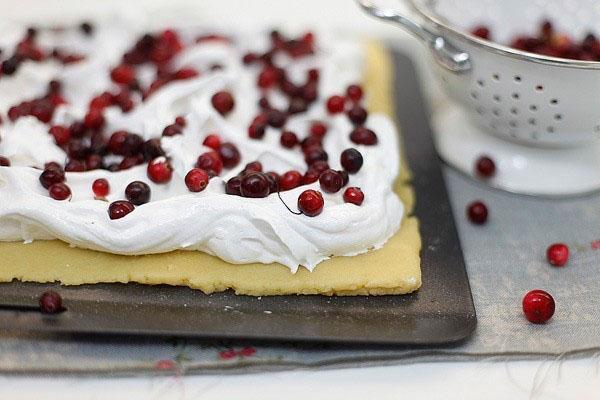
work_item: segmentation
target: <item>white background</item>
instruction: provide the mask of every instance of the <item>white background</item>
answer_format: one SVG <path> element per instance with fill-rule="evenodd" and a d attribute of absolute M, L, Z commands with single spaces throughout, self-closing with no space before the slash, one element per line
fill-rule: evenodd
<path fill-rule="evenodd" d="M 331 400 L 360 398 L 385 399 L 413 398 L 418 399 L 600 399 L 600 364 L 596 357 L 577 360 L 569 360 L 507 362 L 490 360 L 465 363 L 432 363 L 368 368 L 313 371 L 309 370 L 245 375 L 139 378 L 26 377 L 20 376 L 0 376 L 0 399 L 61 399 L 65 400 L 108 399 L 239 399 L 250 400 L 326 398 Z M 16 0 L 0 0 L 0 19 L 72 19 L 78 15 L 98 15 L 127 6 L 128 13 L 156 16 L 150 21 L 154 24 L 172 20 L 181 9 L 187 9 L 186 15 L 197 15 L 198 22 L 212 25 L 244 27 L 261 26 L 327 26 L 360 35 L 367 34 L 389 39 L 396 45 L 408 50 L 418 58 L 424 82 L 433 94 L 437 93 L 422 57 L 423 51 L 418 43 L 396 29 L 364 17 L 351 0 L 272 0 L 158 1 L 154 0 L 138 1 L 106 0 L 99 1 L 65 0 L 54 1 Z M 167 6 L 173 11 L 155 12 Z"/>

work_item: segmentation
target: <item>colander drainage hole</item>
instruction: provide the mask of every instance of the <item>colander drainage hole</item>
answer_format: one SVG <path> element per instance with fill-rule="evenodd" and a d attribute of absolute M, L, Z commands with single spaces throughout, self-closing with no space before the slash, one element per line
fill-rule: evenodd
<path fill-rule="evenodd" d="M 483 87 L 485 85 L 485 81 L 481 79 L 479 79 L 478 81 L 477 79 L 477 84 L 479 87 Z"/>
<path fill-rule="evenodd" d="M 516 93 L 512 93 L 511 97 L 516 100 L 520 99 L 520 94 L 515 92 Z"/>
<path fill-rule="evenodd" d="M 528 121 L 529 124 L 533 126 L 534 126 L 538 123 L 537 122 L 535 118 L 529 118 Z"/>
<path fill-rule="evenodd" d="M 558 103 L 558 99 L 551 99 L 550 102 L 551 105 L 557 105 Z"/>
<path fill-rule="evenodd" d="M 485 109 L 481 107 L 478 107 L 476 110 L 478 114 L 482 115 L 485 114 Z"/>
<path fill-rule="evenodd" d="M 494 101 L 499 102 L 497 103 L 501 102 L 501 97 L 498 95 L 497 94 L 493 95 L 493 97 Z"/>
<path fill-rule="evenodd" d="M 522 80 L 521 76 L 517 75 L 515 76 L 514 77 L 514 81 L 518 83 L 520 83 Z"/>
<path fill-rule="evenodd" d="M 546 130 L 547 130 L 548 133 L 553 133 L 555 132 L 555 128 L 552 126 L 548 126 Z"/>
<path fill-rule="evenodd" d="M 496 108 L 497 109 L 493 109 L 492 114 L 493 112 L 493 115 L 498 117 L 499 116 L 501 115 L 501 110 L 500 110 Z"/>
<path fill-rule="evenodd" d="M 554 119 L 558 121 L 562 120 L 563 117 L 562 114 L 555 114 L 554 117 Z"/>
<path fill-rule="evenodd" d="M 536 105 L 530 105 L 529 107 L 530 111 L 535 112 L 539 109 L 538 108 Z"/>
<path fill-rule="evenodd" d="M 477 92 L 474 91 L 470 93 L 471 97 L 474 99 L 478 99 L 479 96 Z"/>
<path fill-rule="evenodd" d="M 509 123 L 510 127 L 515 128 L 519 125 L 518 124 L 517 121 L 513 120 L 509 121 Z"/>
<path fill-rule="evenodd" d="M 500 79 L 500 77 L 499 73 L 494 73 L 493 75 L 493 79 L 497 81 L 501 80 Z"/>
<path fill-rule="evenodd" d="M 520 111 L 516 108 L 511 108 L 510 112 L 512 113 L 510 114 L 517 115 L 519 112 Z"/>
<path fill-rule="evenodd" d="M 536 86 L 535 89 L 536 91 L 541 92 L 544 90 L 544 86 L 540 84 Z"/>

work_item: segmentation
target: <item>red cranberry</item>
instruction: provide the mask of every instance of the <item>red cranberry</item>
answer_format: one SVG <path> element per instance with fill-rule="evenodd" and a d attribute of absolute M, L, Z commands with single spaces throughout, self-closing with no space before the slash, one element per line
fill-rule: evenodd
<path fill-rule="evenodd" d="M 275 193 L 279 191 L 279 182 L 280 178 L 278 174 L 274 172 L 268 172 L 264 174 L 265 178 L 269 181 L 269 192 L 271 193 Z"/>
<path fill-rule="evenodd" d="M 253 53 L 247 53 L 243 56 L 242 60 L 245 65 L 248 65 L 258 61 L 259 57 L 257 54 Z"/>
<path fill-rule="evenodd" d="M 356 205 L 359 206 L 363 203 L 364 199 L 364 194 L 360 188 L 356 187 L 349 187 L 344 191 L 343 198 L 346 203 L 351 203 Z"/>
<path fill-rule="evenodd" d="M 324 137 L 327 132 L 328 128 L 326 127 L 328 126 L 323 123 L 318 121 L 311 123 L 310 132 L 309 130 L 310 136 L 315 137 L 321 139 Z"/>
<path fill-rule="evenodd" d="M 209 176 L 206 171 L 198 168 L 193 168 L 187 173 L 185 177 L 185 181 L 186 185 L 191 192 L 200 192 L 205 189 L 209 182 Z"/>
<path fill-rule="evenodd" d="M 174 75 L 173 74 L 173 79 L 178 80 L 185 80 L 194 78 L 200 75 L 200 74 L 196 69 L 192 68 L 183 68 L 177 71 L 176 71 Z"/>
<path fill-rule="evenodd" d="M 271 66 L 267 66 L 259 75 L 257 81 L 257 85 L 261 88 L 265 89 L 270 87 L 274 85 L 277 81 L 279 77 L 279 74 L 277 69 Z"/>
<path fill-rule="evenodd" d="M 266 175 L 255 171 L 255 173 L 250 173 L 243 177 L 241 183 L 240 189 L 242 196 L 246 197 L 255 198 L 260 198 L 267 197 L 270 193 L 270 189 L 269 180 L 264 176 Z"/>
<path fill-rule="evenodd" d="M 560 267 L 564 266 L 567 262 L 569 257 L 569 250 L 568 246 L 562 243 L 555 243 L 548 247 L 546 254 L 547 255 L 547 259 L 550 264 L 554 266 Z"/>
<path fill-rule="evenodd" d="M 129 157 L 124 157 L 120 163 L 118 165 L 118 170 L 126 170 L 131 168 L 142 163 L 143 161 L 143 157 L 133 156 L 127 156 Z"/>
<path fill-rule="evenodd" d="M 301 88 L 301 92 L 300 95 L 306 102 L 311 103 L 315 101 L 318 97 L 319 96 L 318 87 L 316 83 L 317 82 L 309 82 Z"/>
<path fill-rule="evenodd" d="M 97 129 L 103 126 L 105 122 L 104 116 L 101 111 L 96 109 L 92 109 L 85 115 L 84 122 L 85 127 L 92 129 Z"/>
<path fill-rule="evenodd" d="M 308 107 L 308 106 L 307 102 L 303 99 L 299 97 L 294 97 L 289 100 L 288 106 L 288 110 L 287 110 L 289 114 L 298 114 L 307 111 Z"/>
<path fill-rule="evenodd" d="M 320 76 L 320 73 L 318 69 L 316 69 L 312 68 L 314 69 L 309 69 L 307 72 L 307 80 L 311 82 L 318 81 Z"/>
<path fill-rule="evenodd" d="M 301 184 L 303 185 L 307 185 L 315 182 L 318 181 L 319 177 L 321 173 L 317 171 L 309 169 L 303 176 Z"/>
<path fill-rule="evenodd" d="M 338 170 L 337 172 L 342 176 L 342 180 L 343 182 L 342 187 L 346 186 L 349 182 L 349 175 L 347 171 L 343 170 Z"/>
<path fill-rule="evenodd" d="M 135 71 L 133 67 L 128 65 L 120 65 L 113 69 L 110 75 L 112 80 L 117 83 L 127 85 L 131 83 L 135 78 Z"/>
<path fill-rule="evenodd" d="M 107 147 L 109 151 L 115 154 L 121 155 L 122 153 L 123 146 L 128 135 L 128 132 L 121 130 L 122 131 L 117 131 L 112 134 L 108 142 Z"/>
<path fill-rule="evenodd" d="M 71 134 L 70 130 L 66 127 L 58 125 L 54 125 L 56 126 L 52 126 L 49 130 L 49 133 L 53 136 L 55 141 L 57 145 L 61 146 L 67 144 L 71 138 Z"/>
<path fill-rule="evenodd" d="M 209 151 L 204 153 L 200 155 L 197 161 L 196 166 L 198 168 L 203 169 L 207 172 L 211 172 L 215 175 L 219 175 L 222 171 L 223 167 L 223 162 L 218 152 L 213 151 Z"/>
<path fill-rule="evenodd" d="M 125 191 L 125 195 L 127 199 L 134 205 L 138 206 L 149 202 L 151 195 L 151 190 L 149 186 L 145 183 L 140 181 L 133 181 L 127 185 Z"/>
<path fill-rule="evenodd" d="M 156 183 L 160 184 L 169 182 L 171 180 L 173 171 L 171 166 L 168 160 L 164 157 L 158 157 L 148 163 L 147 172 L 149 179 Z"/>
<path fill-rule="evenodd" d="M 355 125 L 362 125 L 366 122 L 368 115 L 367 111 L 364 108 L 357 104 L 354 104 L 347 113 L 347 115 L 351 122 Z"/>
<path fill-rule="evenodd" d="M 218 134 L 210 134 L 205 137 L 205 138 L 202 144 L 216 151 L 218 150 L 221 145 L 221 140 Z"/>
<path fill-rule="evenodd" d="M 319 180 L 320 185 L 322 189 L 326 192 L 331 193 L 335 193 L 339 191 L 343 186 L 343 178 L 341 174 L 337 171 L 330 169 L 325 171 L 320 175 Z"/>
<path fill-rule="evenodd" d="M 177 116 L 175 119 L 175 124 L 180 125 L 178 126 L 185 127 L 187 125 L 187 121 L 186 121 L 185 117 L 181 116 Z"/>
<path fill-rule="evenodd" d="M 349 173 L 353 174 L 358 172 L 361 168 L 363 164 L 363 158 L 360 152 L 354 148 L 350 148 L 343 151 L 340 158 L 341 164 L 344 169 Z"/>
<path fill-rule="evenodd" d="M 297 171 L 292 170 L 285 173 L 280 177 L 279 181 L 279 185 L 282 191 L 285 191 L 293 189 L 301 185 L 302 179 L 302 175 Z"/>
<path fill-rule="evenodd" d="M 319 174 L 325 171 L 326 170 L 330 169 L 329 165 L 327 161 L 319 160 L 320 161 L 316 161 L 310 165 L 309 170 L 313 170 L 319 173 Z"/>
<path fill-rule="evenodd" d="M 182 126 L 178 124 L 171 124 L 167 126 L 163 129 L 162 136 L 166 136 L 168 137 L 178 135 L 178 134 L 182 134 Z"/>
<path fill-rule="evenodd" d="M 83 122 L 79 121 L 75 121 L 69 126 L 69 130 L 71 134 L 71 136 L 76 137 L 82 137 L 85 133 L 87 128 L 85 126 Z"/>
<path fill-rule="evenodd" d="M 68 172 L 84 172 L 86 168 L 85 167 L 85 162 L 80 160 L 72 159 L 66 163 L 65 167 L 65 171 Z"/>
<path fill-rule="evenodd" d="M 65 184 L 61 182 L 52 185 L 49 189 L 49 193 L 50 197 L 56 200 L 60 201 L 69 199 L 71 196 L 71 191 L 69 187 Z"/>
<path fill-rule="evenodd" d="M 309 165 L 310 165 L 317 161 L 326 161 L 328 160 L 328 156 L 326 152 L 321 148 L 313 148 L 315 149 L 308 150 L 305 154 L 305 162 Z"/>
<path fill-rule="evenodd" d="M 298 143 L 299 141 L 297 135 L 293 132 L 289 131 L 285 131 L 281 134 L 280 141 L 281 145 L 286 148 L 291 148 L 295 147 Z"/>
<path fill-rule="evenodd" d="M 66 179 L 63 171 L 59 168 L 46 168 L 41 174 L 39 178 L 40 182 L 44 188 L 48 189 L 54 184 L 62 182 Z"/>
<path fill-rule="evenodd" d="M 43 293 L 42 294 L 39 299 L 39 303 L 40 311 L 45 314 L 55 314 L 65 310 L 62 305 L 62 298 L 57 292 L 49 290 Z"/>
<path fill-rule="evenodd" d="M 67 154 L 73 159 L 81 160 L 85 158 L 89 152 L 89 148 L 80 140 L 73 140 L 68 143 L 67 149 Z"/>
<path fill-rule="evenodd" d="M 164 156 L 165 154 L 161 146 L 160 139 L 154 138 L 156 139 L 150 139 L 143 143 L 142 148 L 142 152 L 145 162 L 161 156 Z"/>
<path fill-rule="evenodd" d="M 475 36 L 476 36 L 483 39 L 489 40 L 490 38 L 490 31 L 488 27 L 484 26 L 481 25 L 474 28 L 471 33 Z"/>
<path fill-rule="evenodd" d="M 475 224 L 479 224 L 479 225 L 483 224 L 487 221 L 488 215 L 488 210 L 486 206 L 482 201 L 476 201 L 472 203 L 467 207 L 467 214 L 470 221 Z"/>
<path fill-rule="evenodd" d="M 326 105 L 327 111 L 331 114 L 336 114 L 340 113 L 344 111 L 345 104 L 345 100 L 344 97 L 337 95 L 333 95 L 327 99 Z"/>
<path fill-rule="evenodd" d="M 233 168 L 239 164 L 241 157 L 239 151 L 236 146 L 232 143 L 227 142 L 221 145 L 218 150 L 222 161 L 225 168 Z"/>
<path fill-rule="evenodd" d="M 212 96 L 211 101 L 213 106 L 221 115 L 225 116 L 230 113 L 233 109 L 235 105 L 234 100 L 230 92 L 224 91 L 219 91 Z"/>
<path fill-rule="evenodd" d="M 275 110 L 270 110 L 268 113 L 268 124 L 273 127 L 276 128 L 280 128 L 284 126 L 287 120 L 287 114 L 281 111 Z"/>
<path fill-rule="evenodd" d="M 476 161 L 475 167 L 477 175 L 483 178 L 487 178 L 492 177 L 495 173 L 496 169 L 494 161 L 490 158 L 486 156 L 480 156 Z"/>
<path fill-rule="evenodd" d="M 258 104 L 261 109 L 261 110 L 266 111 L 271 110 L 272 108 L 268 99 L 268 98 L 263 96 L 263 97 L 260 98 Z"/>
<path fill-rule="evenodd" d="M 51 104 L 44 102 L 36 102 L 33 106 L 31 111 L 31 115 L 32 115 L 42 122 L 49 123 L 52 118 L 52 115 L 54 110 Z"/>
<path fill-rule="evenodd" d="M 8 158 L 1 156 L 0 157 L 0 166 L 5 167 L 7 167 L 11 165 L 10 160 Z"/>
<path fill-rule="evenodd" d="M 301 145 L 301 146 L 303 153 L 306 153 L 316 148 L 321 148 L 322 146 L 322 139 L 318 137 L 314 136 L 309 136 L 302 140 Z"/>
<path fill-rule="evenodd" d="M 321 193 L 318 191 L 309 189 L 301 193 L 298 199 L 298 209 L 305 215 L 312 217 L 319 215 L 322 212 L 324 204 L 324 200 Z"/>
<path fill-rule="evenodd" d="M 254 123 L 249 126 L 248 131 L 248 136 L 253 139 L 260 139 L 264 137 L 266 125 Z"/>
<path fill-rule="evenodd" d="M 246 174 L 254 172 L 262 172 L 263 168 L 262 164 L 258 161 L 253 161 L 255 162 L 251 162 L 246 165 L 243 171 L 243 174 Z"/>
<path fill-rule="evenodd" d="M 95 110 L 100 111 L 109 106 L 113 104 L 113 97 L 111 93 L 109 92 L 103 92 L 103 93 L 94 97 L 90 102 L 89 106 L 90 110 Z"/>
<path fill-rule="evenodd" d="M 346 90 L 346 95 L 350 100 L 354 102 L 358 102 L 362 99 L 363 95 L 363 90 L 361 86 L 353 84 L 354 85 L 349 85 Z"/>
<path fill-rule="evenodd" d="M 144 142 L 143 138 L 139 135 L 133 133 L 129 133 L 126 137 L 121 149 L 122 154 L 126 156 L 131 156 L 138 155 L 142 149 L 142 147 Z"/>
<path fill-rule="evenodd" d="M 363 127 L 357 127 L 351 132 L 350 136 L 350 140 L 356 144 L 369 145 L 373 145 L 377 144 L 378 140 L 377 135 L 371 130 L 367 128 Z"/>
<path fill-rule="evenodd" d="M 547 322 L 553 315 L 555 311 L 555 302 L 552 296 L 548 293 L 542 290 L 537 289 L 529 292 L 523 297 L 522 305 L 524 314 L 528 321 L 537 324 L 541 324 Z"/>
<path fill-rule="evenodd" d="M 103 178 L 99 178 L 94 181 L 92 185 L 92 189 L 95 196 L 95 197 L 102 198 L 106 197 L 109 194 L 110 188 L 109 182 L 107 180 Z"/>
<path fill-rule="evenodd" d="M 108 211 L 109 217 L 111 220 L 123 218 L 124 217 L 135 209 L 134 205 L 128 201 L 123 200 L 119 200 L 114 202 L 109 205 Z"/>
<path fill-rule="evenodd" d="M 231 178 L 227 181 L 225 189 L 227 194 L 241 196 L 241 186 L 242 178 L 238 176 L 236 177 Z"/>

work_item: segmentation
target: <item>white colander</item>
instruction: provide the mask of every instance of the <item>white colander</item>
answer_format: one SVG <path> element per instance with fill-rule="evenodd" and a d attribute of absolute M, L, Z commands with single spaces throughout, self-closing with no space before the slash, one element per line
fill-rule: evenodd
<path fill-rule="evenodd" d="M 539 55 L 510 48 L 504 45 L 517 35 L 536 33 L 542 20 L 550 19 L 558 30 L 579 41 L 589 32 L 600 34 L 600 0 L 406 0 L 394 3 L 394 9 L 382 9 L 367 0 L 357 0 L 362 9 L 372 16 L 399 25 L 426 43 L 435 62 L 434 69 L 449 97 L 461 107 L 462 113 L 478 130 L 493 135 L 496 148 L 503 147 L 499 158 L 505 158 L 505 174 L 490 184 L 513 191 L 534 194 L 573 194 L 600 188 L 600 66 L 600 62 L 570 60 Z M 489 26 L 494 42 L 479 39 L 469 33 L 472 28 L 481 24 Z M 572 179 L 574 185 L 557 188 L 558 182 L 547 177 L 548 168 L 555 169 L 559 179 Z M 473 167 L 454 155 L 456 161 L 450 163 L 468 172 Z M 454 144 L 452 151 L 467 149 L 466 144 Z M 517 161 L 513 153 L 527 154 Z M 557 157 L 566 167 L 558 168 Z M 586 148 L 587 154 L 576 153 Z M 487 139 L 486 146 L 491 146 L 491 139 Z M 474 149 L 468 149 L 464 153 L 473 153 Z M 466 135 L 459 140 L 468 140 Z M 580 163 L 573 168 L 568 167 Z"/>

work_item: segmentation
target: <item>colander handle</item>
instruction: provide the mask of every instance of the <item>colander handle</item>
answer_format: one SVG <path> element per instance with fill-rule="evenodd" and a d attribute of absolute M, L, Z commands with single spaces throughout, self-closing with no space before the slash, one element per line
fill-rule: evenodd
<path fill-rule="evenodd" d="M 417 23 L 416 21 L 396 11 L 380 9 L 375 6 L 368 0 L 356 0 L 357 4 L 368 14 L 381 20 L 394 23 L 399 25 L 428 44 L 437 62 L 452 72 L 459 73 L 468 72 L 471 68 L 471 63 L 469 54 L 459 49 L 453 45 L 445 38 L 426 25 Z"/>

